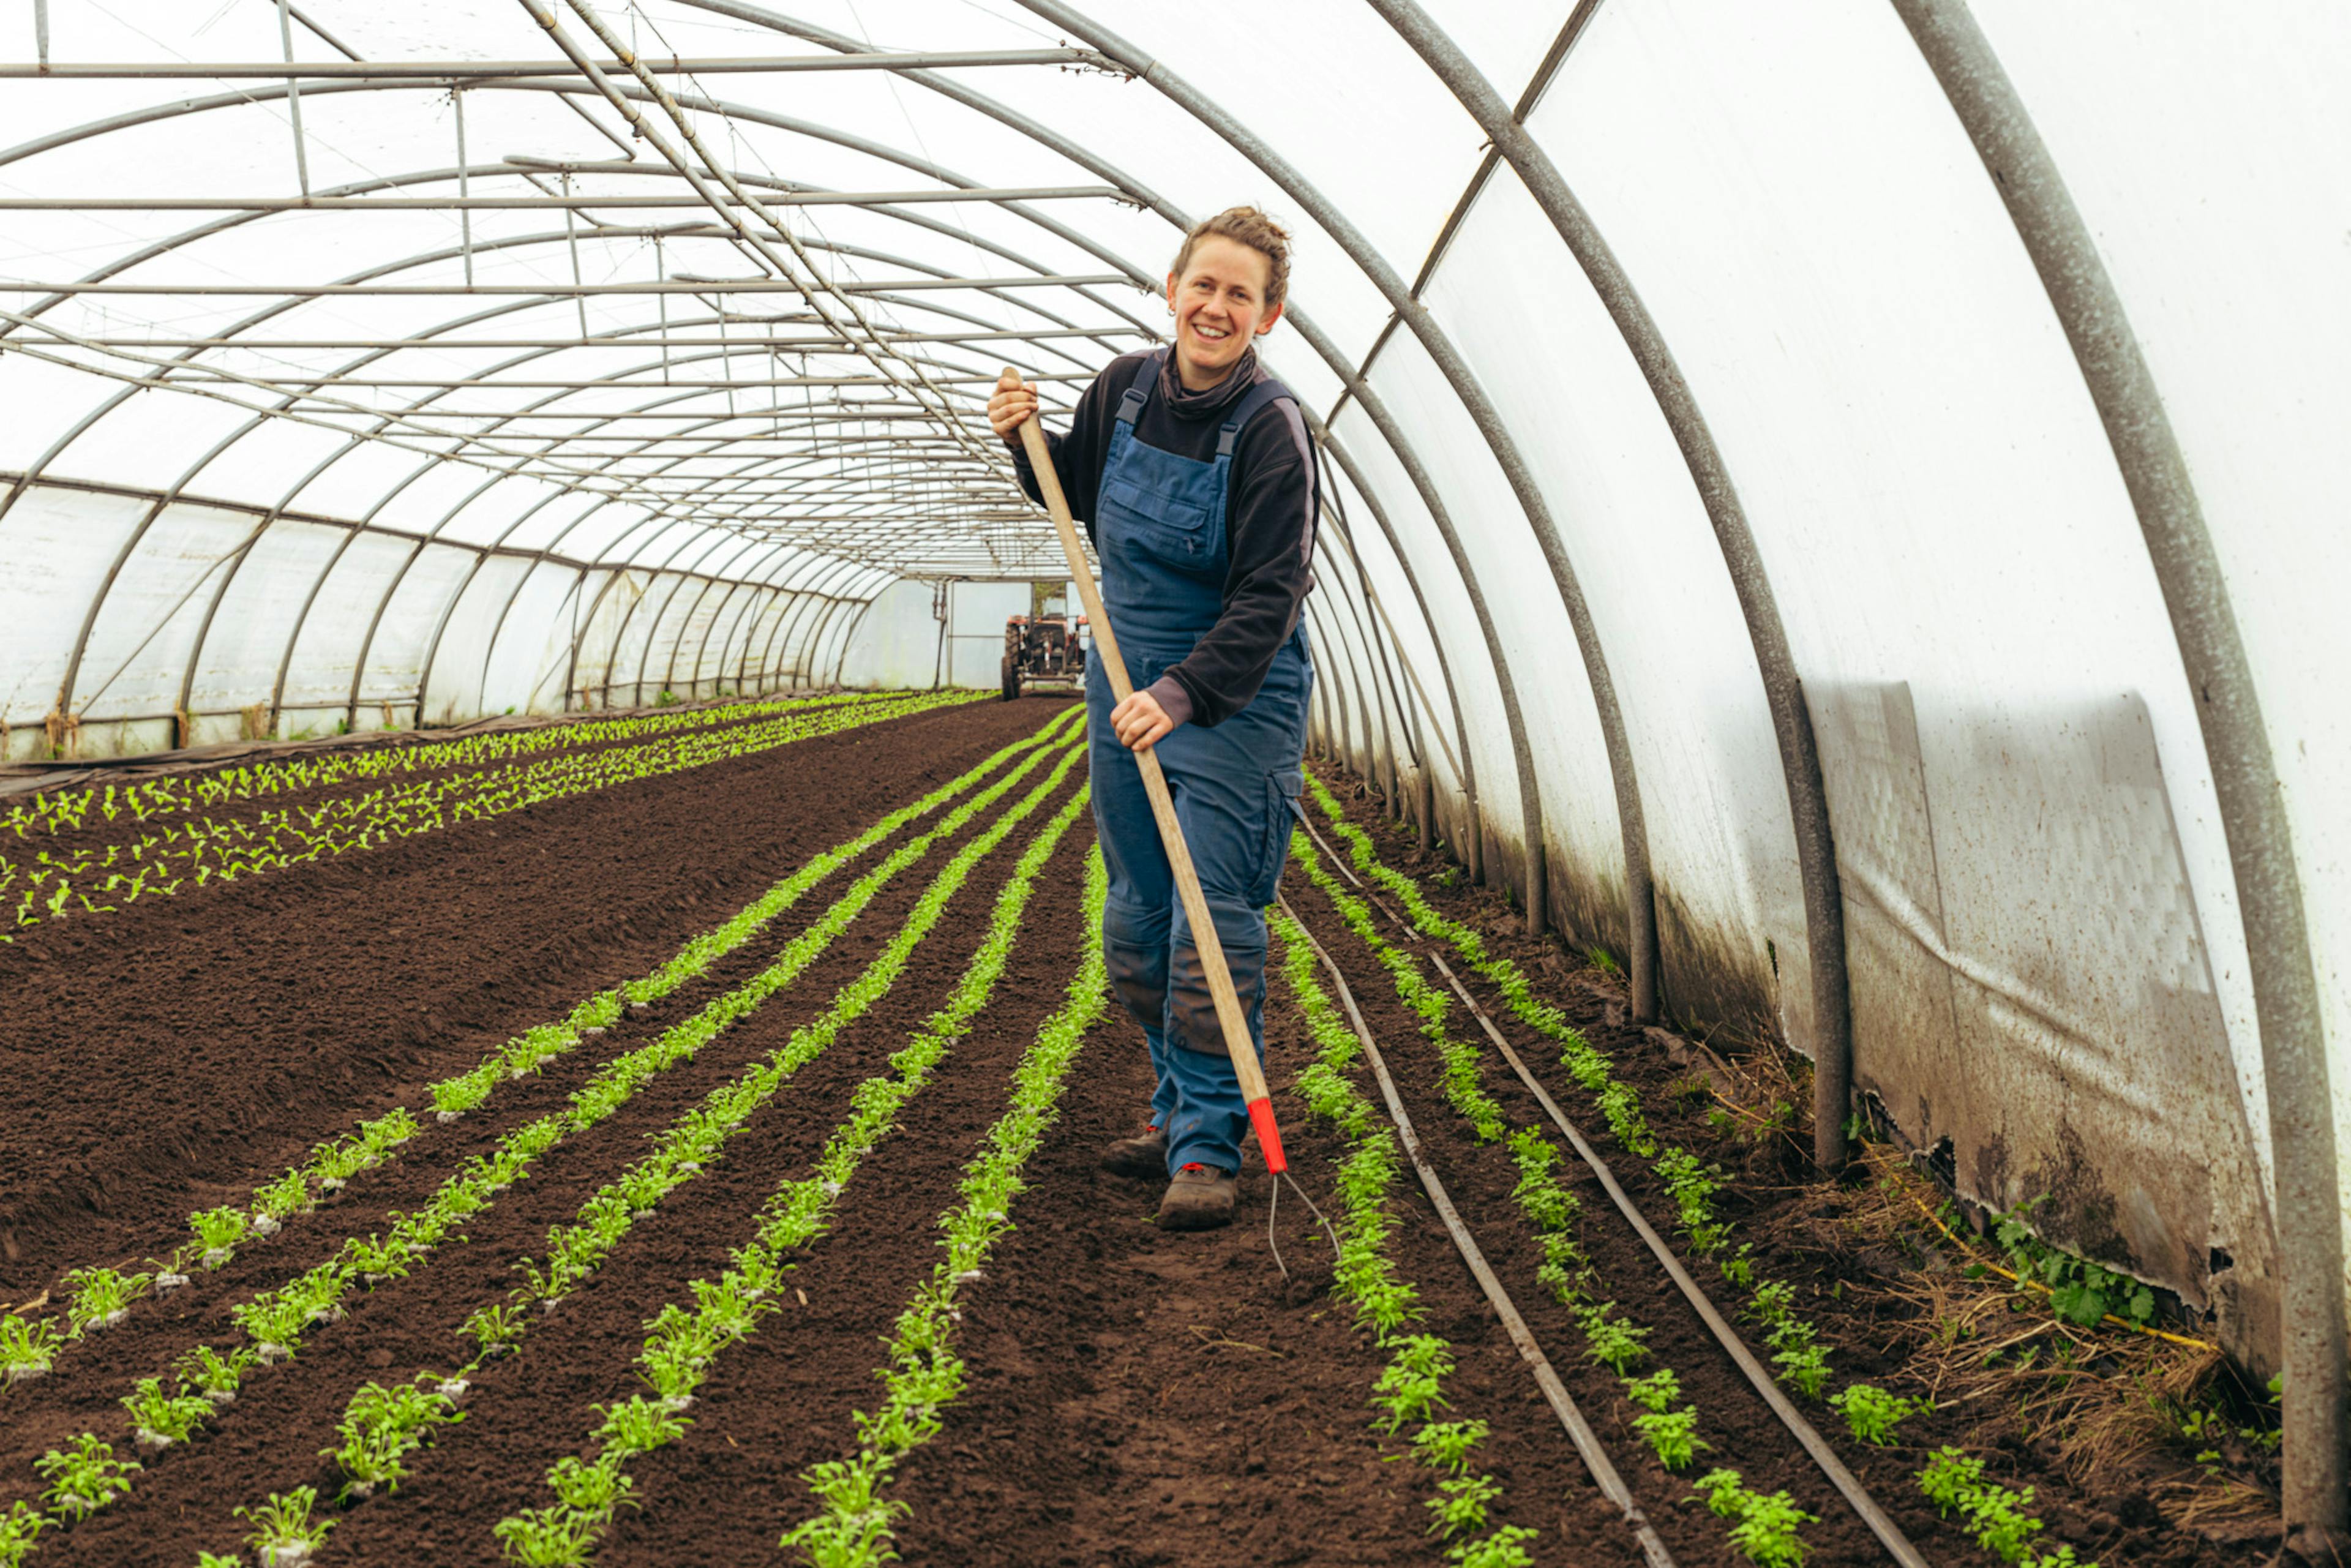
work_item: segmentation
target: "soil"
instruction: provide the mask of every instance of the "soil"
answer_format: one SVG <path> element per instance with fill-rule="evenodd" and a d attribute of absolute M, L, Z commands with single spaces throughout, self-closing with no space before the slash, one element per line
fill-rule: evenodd
<path fill-rule="evenodd" d="M 118 1262 L 177 1243 L 188 1210 L 231 1198 L 357 1119 L 379 1113 L 597 988 L 643 973 L 807 859 L 1050 719 L 1059 705 L 1033 699 L 919 715 L 54 929 L 0 951 L 0 981 L 41 1001 L 0 1021 L 0 1301 L 85 1261 Z M 1090 1036 L 993 1259 L 961 1294 L 966 1391 L 896 1474 L 896 1552 L 914 1565 L 1431 1563 L 1430 1475 L 1374 1426 L 1370 1393 L 1387 1358 L 1330 1291 L 1328 1246 L 1287 1190 L 1276 1217 L 1285 1281 L 1268 1242 L 1271 1184 L 1252 1149 L 1232 1228 L 1182 1236 L 1152 1226 L 1159 1184 L 1102 1172 L 1101 1144 L 1134 1129 L 1151 1086 L 1140 1032 L 1114 1005 Z M 711 1369 L 684 1440 L 635 1462 L 636 1494 L 596 1558 L 613 1568 L 778 1562 L 777 1538 L 808 1511 L 807 1467 L 854 1452 L 853 1412 L 877 1402 L 881 1340 L 938 1257 L 936 1225 L 1040 1023 L 1057 1009 L 1087 941 L 1079 904 L 1092 823 L 1081 816 L 1041 875 L 994 998 L 852 1178 L 831 1229 L 796 1260 L 782 1307 Z M 778 1181 L 803 1176 L 852 1097 L 962 976 L 1012 863 L 1077 778 L 979 863 L 894 988 L 751 1118 L 708 1172 L 666 1197 L 589 1281 L 533 1322 L 519 1354 L 489 1365 L 398 1491 L 338 1508 L 329 1563 L 493 1563 L 497 1519 L 549 1501 L 542 1472 L 586 1446 L 598 1406 L 630 1396 L 645 1320 L 724 1266 Z M 1015 792 L 900 874 L 800 977 L 595 1127 L 573 1135 L 409 1278 L 352 1292 L 346 1321 L 314 1332 L 293 1364 L 251 1375 L 238 1401 L 188 1444 L 150 1459 L 129 1499 L 40 1542 L 55 1568 L 173 1568 L 238 1541 L 229 1507 L 307 1483 L 330 1500 L 340 1479 L 322 1457 L 351 1392 L 465 1360 L 457 1325 L 682 1111 L 784 1041 L 872 960 L 953 852 L 1019 797 Z M 230 1343 L 228 1307 L 418 1206 L 452 1170 L 573 1092 L 596 1068 L 751 977 L 889 846 L 836 874 L 710 972 L 451 1125 L 437 1124 L 280 1234 L 66 1354 L 52 1375 L 0 1393 L 0 1503 L 36 1491 L 31 1459 L 83 1429 L 120 1439 L 120 1395 L 196 1342 Z M 1367 950 L 1297 871 L 1284 891 L 1345 972 L 1454 1203 L 1679 1562 L 1729 1565 L 1720 1526 L 1649 1458 L 1614 1375 L 1586 1361 L 1575 1323 L 1535 1285 L 1536 1239 L 1517 1211 L 1508 1153 L 1475 1143 L 1439 1092 L 1436 1055 Z M 1686 1072 L 1640 1032 L 1607 1022 L 1608 998 L 1550 945 L 1508 936 L 1504 907 L 1481 890 L 1423 885 L 1522 965 L 1636 1086 L 1659 1133 L 1740 1168 L 1723 1202 L 1768 1274 L 1795 1282 L 1844 1375 L 1909 1392 L 1892 1326 L 1838 1288 L 1869 1269 L 1838 1249 L 1797 1155 L 1722 1140 L 1667 1088 Z M 1490 1424 L 1477 1459 L 1504 1488 L 1490 1522 L 1534 1527 L 1537 1563 L 1636 1568 L 1633 1538 L 1597 1490 L 1410 1176 L 1395 1187 L 1394 1257 L 1456 1357 L 1447 1415 Z M 1821 1517 L 1805 1533 L 1816 1568 L 1883 1562 L 1883 1552 L 1722 1355 L 1579 1166 L 1585 1250 L 1701 1412 L 1707 1455 Z M 2034 1487 L 2049 1534 L 2106 1563 L 2211 1568 L 2247 1555 L 2145 1521 L 2126 1496 L 2090 1497 L 2028 1442 L 1996 1449 L 1993 1479 Z M 1981 1436 L 1955 1416 L 1913 1416 L 1897 1448 L 1865 1448 L 1816 1406 L 1816 1422 L 1933 1563 L 1989 1561 L 1919 1500 L 1912 1477 L 1933 1443 Z M 1269 1070 L 1295 1174 L 1328 1210 L 1341 1143 L 1290 1090 L 1309 1060 L 1305 1022 L 1277 976 L 1268 1003 Z M 1572 1116 L 1589 1102 L 1481 981 L 1472 988 Z M 1643 1163 L 1619 1155 L 1614 1172 L 1653 1218 L 1670 1209 Z M 1489 1053 L 1488 1088 L 1521 1125 L 1538 1108 Z M 1410 841 L 1362 811 L 1393 864 L 1413 862 Z"/>
<path fill-rule="evenodd" d="M 471 1065 L 517 1031 L 557 1017 L 591 991 L 642 974 L 807 860 L 1042 723 L 1052 708 L 1040 702 L 974 704 L 883 722 L 662 778 L 643 779 L 319 862 L 136 904 L 110 915 L 37 926 L 0 952 L 0 1302 L 26 1300 L 80 1264 L 132 1262 L 177 1244 L 189 1211 L 236 1201 L 322 1140 L 398 1104 L 421 1105 L 425 1084 Z"/>
<path fill-rule="evenodd" d="M 1717 1206 L 1753 1248 L 1759 1274 L 1797 1286 L 1798 1310 L 1834 1348 L 1833 1388 L 1860 1379 L 1908 1397 L 1934 1392 L 1906 1365 L 1919 1326 L 1876 1291 L 1912 1266 L 1887 1247 L 1855 1245 L 1838 1221 L 1861 1207 L 1855 1188 L 1812 1177 L 1808 1118 L 1775 1136 L 1727 1135 L 1705 1119 L 1710 1100 L 1675 1092 L 1692 1072 L 1645 1030 L 1624 1021 L 1622 991 L 1552 940 L 1531 939 L 1499 892 L 1436 877 L 1451 867 L 1439 853 L 1422 858 L 1412 829 L 1382 817 L 1375 798 L 1355 786 L 1339 789 L 1352 821 L 1371 833 L 1384 861 L 1416 876 L 1433 905 L 1481 930 L 1489 951 L 1514 961 L 1640 1093 L 1645 1113 L 1662 1143 L 1689 1148 L 1730 1172 Z M 2043 1544 L 2065 1543 L 2107 1568 L 2224 1568 L 2273 1555 L 2279 1531 L 2264 1520 L 2220 1524 L 2208 1532 L 2168 1526 L 2149 1495 L 2163 1477 L 2145 1466 L 2105 1464 L 2093 1488 L 2066 1468 L 2053 1436 L 1975 1405 L 1913 1416 L 1902 1424 L 1897 1443 L 1882 1449 L 1854 1442 L 1835 1412 L 1799 1400 L 1808 1416 L 1931 1562 L 1988 1561 L 1970 1539 L 1938 1518 L 1918 1494 L 1915 1476 L 1938 1446 L 1954 1443 L 1988 1458 L 1987 1480 L 2035 1493 L 2028 1511 L 2044 1520 Z M 1590 1180 L 1577 1187 L 1584 1200 L 1586 1248 L 1630 1313 L 1660 1327 L 1651 1343 L 1680 1375 L 1719 1449 L 1700 1460 L 1745 1469 L 1750 1488 L 1765 1489 L 1773 1422 Z M 1517 1022 L 1498 990 L 1457 963 L 1453 967 L 1562 1110 L 1577 1124 L 1653 1225 L 1677 1245 L 1670 1196 L 1645 1163 L 1617 1146 L 1595 1108 L 1541 1038 Z M 1825 1543 L 1850 1539 L 1855 1560 L 1884 1560 L 1855 1519 L 1818 1479 L 1791 1469 L 1780 1481 L 1824 1522 L 1804 1535 L 1823 1545 L 1813 1564 L 1843 1561 Z M 1335 956 L 1351 937 L 1323 900 L 1293 871 L 1290 898 Z M 1489 1085 L 1517 1124 L 1541 1114 L 1506 1064 L 1489 1051 Z M 1761 1333 L 1729 1310 L 1739 1303 L 1709 1264 L 1681 1250 L 1686 1263 L 1756 1347 Z M 1423 1134 L 1453 1116 L 1428 1082 L 1404 1092 Z M 1618 1461 L 1646 1448 L 1628 1430 L 1612 1441 Z M 1540 1292 L 1516 1289 L 1526 1271 L 1505 1274 L 1524 1312 Z M 1375 1013 L 1371 1022 L 1384 1043 L 1407 1027 L 1400 1017 L 1384 1030 Z M 1734 1442 L 1716 1436 L 1719 1411 L 1734 1418 Z M 1457 1004 L 1458 1032 L 1486 1043 Z M 1366 1005 L 1376 987 L 1350 977 Z M 1488 1163 L 1510 1168 L 1502 1151 L 1487 1150 Z M 1691 1378 L 1713 1353 L 1707 1383 Z M 1562 1171 L 1577 1176 L 1583 1167 L 1571 1157 Z M 1645 1501 L 1658 1491 L 1634 1481 Z"/>

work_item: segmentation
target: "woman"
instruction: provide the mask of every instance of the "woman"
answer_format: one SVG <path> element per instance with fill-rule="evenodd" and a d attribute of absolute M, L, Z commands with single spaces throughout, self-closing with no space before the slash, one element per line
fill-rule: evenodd
<path fill-rule="evenodd" d="M 1115 359 L 1077 403 L 1067 436 L 1048 435 L 1052 460 L 1074 517 L 1087 525 L 1101 563 L 1103 600 L 1135 693 L 1114 706 L 1096 653 L 1087 674 L 1093 810 L 1110 878 L 1102 942 L 1113 988 L 1145 1032 L 1157 1083 L 1144 1132 L 1112 1144 L 1103 1163 L 1114 1171 L 1169 1179 L 1157 1220 L 1168 1229 L 1207 1229 L 1230 1221 L 1248 1114 L 1133 752 L 1156 750 L 1259 1057 L 1266 940 L 1263 907 L 1274 896 L 1298 794 L 1312 672 L 1302 616 L 1317 498 L 1312 448 L 1295 397 L 1260 368 L 1253 342 L 1280 321 L 1290 272 L 1287 234 L 1255 208 L 1236 207 L 1195 225 L 1167 277 L 1173 347 Z M 992 429 L 1013 445 L 1023 487 L 1040 493 L 1018 444 L 1019 424 L 1035 413 L 1035 394 L 999 389 L 987 406 Z"/>

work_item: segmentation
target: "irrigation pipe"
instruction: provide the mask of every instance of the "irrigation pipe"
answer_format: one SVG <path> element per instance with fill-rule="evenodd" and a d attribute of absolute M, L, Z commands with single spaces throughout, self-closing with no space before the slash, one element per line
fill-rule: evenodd
<path fill-rule="evenodd" d="M 1557 1375 L 1456 1209 L 1417 1138 L 1406 1111 L 1342 970 L 1279 892 L 1276 902 L 1296 925 L 1329 975 L 1373 1071 L 1405 1152 L 1441 1222 L 1557 1416 L 1590 1474 L 1634 1532 L 1652 1568 L 1675 1568 L 1675 1562 Z M 1914 1557 L 1905 1568 L 1924 1568 Z"/>
<path fill-rule="evenodd" d="M 1301 824 L 1323 852 L 1410 940 L 1425 945 L 1426 954 L 1561 1134 L 1573 1147 L 1724 1350 L 1812 1459 L 1902 1568 L 1929 1568 L 1925 1559 L 1814 1427 L 1791 1402 L 1770 1374 L 1616 1181 L 1609 1166 L 1567 1117 L 1435 947 L 1416 929 L 1380 901 L 1319 833 L 1301 808 L 1294 808 Z"/>

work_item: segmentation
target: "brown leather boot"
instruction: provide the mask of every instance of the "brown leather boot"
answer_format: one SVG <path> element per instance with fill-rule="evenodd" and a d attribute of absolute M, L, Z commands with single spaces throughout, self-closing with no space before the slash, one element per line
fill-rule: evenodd
<path fill-rule="evenodd" d="M 1175 1173 L 1161 1203 L 1155 1221 L 1162 1229 L 1186 1231 L 1220 1228 L 1230 1223 L 1237 1201 L 1237 1175 L 1196 1162 L 1185 1164 Z"/>
<path fill-rule="evenodd" d="M 1104 1168 L 1118 1174 L 1151 1179 L 1160 1178 L 1166 1173 L 1169 1145 L 1165 1132 L 1159 1127 L 1147 1125 L 1140 1134 L 1113 1141 L 1105 1147 L 1101 1163 Z"/>

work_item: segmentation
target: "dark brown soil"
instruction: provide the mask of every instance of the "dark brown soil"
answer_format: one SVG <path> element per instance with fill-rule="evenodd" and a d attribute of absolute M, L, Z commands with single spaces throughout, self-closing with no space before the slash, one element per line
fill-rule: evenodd
<path fill-rule="evenodd" d="M 861 729 L 34 936 L 0 956 L 0 979 L 44 988 L 44 1016 L 0 1020 L 0 1207 L 17 1249 L 0 1279 L 37 1290 L 64 1267 L 172 1246 L 190 1208 L 235 1197 L 321 1138 L 399 1102 L 593 989 L 643 973 L 805 860 L 1053 716 L 1046 702 L 980 705 Z M 1100 1144 L 1132 1129 L 1150 1087 L 1139 1031 L 1113 1007 L 1069 1075 L 1060 1124 L 1031 1161 L 1011 1231 L 962 1298 L 967 1391 L 896 1475 L 899 1553 L 931 1566 L 1434 1563 L 1429 1473 L 1374 1427 L 1369 1396 L 1386 1357 L 1329 1291 L 1328 1249 L 1288 1193 L 1279 1209 L 1285 1285 L 1267 1245 L 1269 1177 L 1252 1158 L 1233 1228 L 1186 1237 L 1151 1225 L 1159 1185 L 1101 1173 Z M 876 1404 L 883 1337 L 937 1257 L 935 1222 L 1081 954 L 1082 819 L 1043 873 L 993 1001 L 859 1170 L 828 1232 L 796 1264 L 787 1303 L 712 1369 L 684 1440 L 635 1463 L 636 1498 L 597 1557 L 613 1568 L 780 1562 L 777 1538 L 810 1506 L 802 1470 L 853 1450 L 852 1412 Z M 399 1493 L 338 1509 L 329 1563 L 492 1563 L 497 1519 L 549 1501 L 543 1470 L 586 1446 L 597 1406 L 629 1396 L 645 1319 L 724 1265 L 779 1181 L 802 1175 L 864 1081 L 945 998 L 967 967 L 1014 858 L 1050 818 L 1043 805 L 978 866 L 893 990 L 750 1120 L 709 1172 L 666 1197 L 591 1281 L 534 1322 L 520 1354 L 491 1364 Z M 331 1499 L 340 1479 L 320 1456 L 353 1389 L 465 1360 L 456 1326 L 677 1114 L 788 1039 L 872 958 L 946 861 L 1018 793 L 904 872 L 800 977 L 593 1129 L 574 1135 L 408 1279 L 352 1295 L 348 1321 L 317 1331 L 292 1365 L 263 1371 L 196 1440 L 150 1461 L 131 1497 L 41 1543 L 57 1568 L 172 1568 L 238 1542 L 230 1507 L 307 1483 Z M 82 1429 L 121 1439 L 117 1396 L 199 1340 L 229 1341 L 227 1307 L 419 1204 L 457 1166 L 577 1088 L 596 1068 L 755 974 L 872 860 L 836 874 L 711 972 L 451 1126 L 430 1124 L 398 1159 L 213 1274 L 69 1352 L 52 1376 L 0 1394 L 0 1501 L 35 1492 L 31 1458 Z M 1297 873 L 1285 891 L 1347 975 L 1457 1207 L 1680 1562 L 1729 1565 L 1720 1526 L 1647 1456 L 1614 1375 L 1587 1363 L 1573 1321 L 1541 1291 L 1506 1150 L 1476 1145 L 1439 1092 L 1437 1058 L 1369 952 Z M 1394 1255 L 1456 1355 L 1448 1414 L 1490 1423 L 1479 1460 L 1504 1487 L 1491 1521 L 1536 1528 L 1538 1563 L 1631 1568 L 1640 1562 L 1410 1176 L 1397 1186 Z M 1833 1289 L 1868 1270 L 1823 1243 L 1798 1164 L 1722 1139 L 1666 1087 L 1682 1074 L 1545 945 L 1508 936 L 1488 894 L 1428 885 L 1443 907 L 1484 927 L 1618 1064 L 1662 1134 L 1741 1170 L 1724 1203 L 1767 1273 L 1796 1282 L 1840 1369 L 1911 1393 L 1887 1323 Z M 1805 1532 L 1819 1568 L 1882 1562 L 1883 1552 L 1740 1379 L 1579 1166 L 1585 1249 L 1701 1412 L 1708 1455 L 1821 1516 Z M 2092 1499 L 2025 1442 L 1993 1452 L 1996 1479 L 2041 1488 L 2035 1510 L 2087 1560 L 2219 1568 L 2228 1549 L 2133 1521 L 2127 1499 Z M 1860 1448 L 1817 1406 L 1816 1422 L 1934 1563 L 1978 1561 L 1978 1550 L 1924 1506 L 1912 1478 L 1931 1445 L 1973 1433 L 1953 1416 L 1914 1416 L 1893 1450 Z M 1308 1060 L 1304 1022 L 1278 978 L 1268 1006 L 1269 1064 L 1295 1171 L 1327 1208 L 1341 1143 L 1288 1089 Z M 1477 980 L 1471 985 L 1571 1114 L 1599 1121 L 1549 1051 Z M 1656 1179 L 1601 1134 L 1620 1178 L 1655 1218 L 1669 1212 Z M 1490 1054 L 1488 1087 L 1521 1125 L 1538 1108 Z M 1410 861 L 1409 840 L 1373 827 L 1393 862 Z"/>
<path fill-rule="evenodd" d="M 402 1492 L 350 1510 L 334 1544 L 345 1562 L 483 1562 L 495 1552 L 490 1528 L 507 1512 L 548 1502 L 540 1475 L 557 1456 L 580 1448 L 598 1418 L 589 1407 L 640 1391 L 632 1371 L 645 1320 L 749 1237 L 759 1205 L 780 1178 L 799 1176 L 849 1107 L 849 1093 L 938 1005 L 967 963 L 1011 862 L 1060 801 L 1043 803 L 974 872 L 896 987 L 744 1125 L 717 1166 L 664 1201 L 595 1277 L 536 1322 L 520 1354 L 487 1368 L 465 1400 L 466 1419 L 415 1460 Z M 235 1536 L 223 1503 L 307 1483 L 331 1496 L 341 1478 L 322 1458 L 349 1397 L 364 1381 L 402 1379 L 465 1360 L 456 1328 L 475 1307 L 504 1299 L 516 1258 L 540 1254 L 547 1229 L 647 1147 L 646 1140 L 752 1060 L 777 1049 L 870 963 L 954 850 L 1045 775 L 1042 768 L 998 805 L 904 872 L 793 985 L 632 1099 L 619 1114 L 547 1155 L 534 1176 L 466 1225 L 468 1245 L 441 1249 L 413 1277 L 357 1296 L 348 1321 L 317 1333 L 293 1364 L 256 1375 L 211 1433 L 152 1463 L 131 1497 L 44 1546 L 44 1563 L 177 1566 L 188 1550 L 171 1526 L 184 1518 L 211 1532 L 198 1543 L 224 1551 Z M 11 1425 L 5 1445 L 31 1455 L 101 1415 L 130 1372 L 78 1362 L 26 1389 L 42 1406 Z M 1058 993 L 1069 975 L 1074 893 L 1049 889 L 1029 917 L 1040 948 L 1061 947 L 1058 962 L 1023 956 L 1007 974 L 993 1019 L 1011 992 Z M 473 1149 L 402 1162 L 381 1191 L 352 1191 L 337 1211 L 305 1217 L 304 1226 L 333 1236 L 358 1223 L 356 1205 L 406 1207 Z M 1000 1082 L 958 1051 L 922 1098 L 1000 1099 Z M 768 1318 L 759 1339 L 729 1354 L 724 1367 L 802 1338 L 795 1315 Z M 638 1016 L 649 1032 L 690 1010 L 674 997 Z M 184 1343 L 195 1325 L 137 1326 L 125 1327 L 123 1349 L 174 1328 Z M 871 1334 L 843 1339 L 835 1354 L 872 1364 Z M 1068 849 L 1057 860 L 1058 881 L 1074 888 L 1081 866 Z M 951 1183 L 934 1146 L 919 1144 L 913 1157 Z M 869 1197 L 862 1175 L 843 1207 L 861 1208 Z M 762 962 L 736 955 L 737 983 Z M 834 822 L 836 840 L 854 831 L 854 818 Z M 757 945 L 765 958 L 787 938 Z"/>
<path fill-rule="evenodd" d="M 398 1104 L 420 1105 L 423 1087 L 599 988 L 643 973 L 806 860 L 1045 721 L 1050 706 L 981 703 L 877 724 L 663 778 L 640 780 L 358 853 L 139 904 L 103 918 L 39 926 L 0 952 L 0 1302 L 28 1298 L 82 1263 L 131 1261 L 177 1244 L 189 1211 L 246 1197 L 253 1181 L 282 1171 L 314 1143 Z"/>
<path fill-rule="evenodd" d="M 1846 1245 L 1835 1224 L 1841 1190 L 1811 1177 L 1809 1125 L 1760 1141 L 1724 1134 L 1705 1119 L 1709 1102 L 1674 1092 L 1691 1076 L 1639 1029 L 1609 1019 L 1622 995 L 1551 941 L 1529 939 L 1499 894 L 1458 879 L 1448 888 L 1435 877 L 1448 862 L 1420 857 L 1411 829 L 1379 816 L 1375 801 L 1343 789 L 1351 820 L 1370 831 L 1385 862 L 1415 874 L 1434 905 L 1481 930 L 1490 951 L 1513 960 L 1610 1060 L 1615 1077 L 1640 1091 L 1645 1113 L 1660 1139 L 1720 1163 L 1730 1174 L 1717 1207 L 1739 1226 L 1734 1240 L 1752 1243 L 1759 1274 L 1796 1285 L 1800 1311 L 1834 1349 L 1832 1389 L 1863 1380 L 1910 1397 L 1932 1393 L 1905 1364 L 1917 1329 L 1874 1290 L 1910 1266 L 1887 1248 Z M 1988 1430 L 1981 1401 L 1908 1417 L 1896 1444 L 1883 1450 L 1854 1442 L 1835 1412 L 1801 1401 L 1808 1416 L 1932 1562 L 1989 1561 L 1966 1535 L 1937 1519 L 1917 1490 L 1916 1476 L 1938 1446 L 1954 1443 L 1988 1460 L 1987 1480 L 2032 1490 L 2047 1547 L 2063 1542 L 2107 1568 L 2221 1568 L 2273 1555 L 2277 1532 L 2241 1524 L 2218 1526 L 2212 1535 L 2168 1527 L 2148 1495 L 2156 1478 L 2133 1466 L 2108 1467 L 2095 1489 L 2069 1475 L 2051 1433 L 2028 1434 L 2012 1419 Z M 1678 1296 L 1589 1180 L 1583 1183 L 1586 1246 L 1630 1313 L 1660 1326 L 1652 1343 L 1678 1371 L 1719 1449 L 1701 1460 L 1744 1469 L 1750 1488 L 1780 1471 L 1765 1464 L 1776 1426 L 1719 1351 L 1704 1385 L 1690 1375 L 1714 1343 L 1692 1318 L 1676 1312 Z M 1541 1037 L 1516 1022 L 1498 991 L 1457 963 L 1454 967 L 1563 1111 L 1576 1122 L 1655 1227 L 1672 1239 L 1672 1200 L 1646 1164 L 1616 1145 L 1603 1118 Z M 1813 1562 L 1883 1560 L 1869 1538 L 1813 1473 L 1809 1490 L 1793 1469 L 1782 1483 L 1825 1522 L 1805 1531 L 1808 1541 L 1852 1540 L 1850 1558 L 1824 1549 Z M 1541 1115 L 1504 1063 L 1489 1051 L 1489 1083 L 1516 1123 Z M 1756 1344 L 1760 1335 L 1736 1316 L 1737 1293 L 1684 1251 L 1692 1272 Z M 1328 945 L 1345 929 L 1316 893 L 1323 916 L 1311 922 Z M 1406 1089 L 1418 1126 L 1451 1114 L 1430 1087 L 1428 1120 Z M 1646 1451 L 1628 1428 L 1612 1452 Z M 1460 1034 L 1485 1043 L 1456 1002 Z M 1734 1441 L 1724 1441 L 1719 1416 L 1735 1414 Z M 1644 1500 L 1657 1494 L 1655 1483 L 1634 1482 Z M 1375 988 L 1356 981 L 1360 999 Z M 1508 1155 L 1486 1150 L 1504 1169 Z"/>

